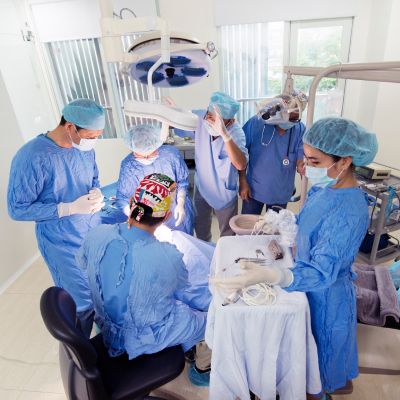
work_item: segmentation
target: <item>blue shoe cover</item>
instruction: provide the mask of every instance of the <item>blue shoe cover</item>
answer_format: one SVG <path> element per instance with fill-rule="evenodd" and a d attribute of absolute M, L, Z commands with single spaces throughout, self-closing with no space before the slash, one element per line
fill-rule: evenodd
<path fill-rule="evenodd" d="M 192 385 L 202 387 L 208 387 L 209 386 L 210 378 L 210 371 L 205 372 L 201 373 L 197 371 L 194 365 L 192 365 L 188 371 L 188 375 L 189 379 L 192 384 Z"/>

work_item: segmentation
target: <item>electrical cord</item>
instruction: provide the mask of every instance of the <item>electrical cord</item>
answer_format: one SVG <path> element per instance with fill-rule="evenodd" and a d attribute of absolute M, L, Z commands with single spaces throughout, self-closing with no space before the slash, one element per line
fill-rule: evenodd
<path fill-rule="evenodd" d="M 275 291 L 272 286 L 265 283 L 260 283 L 253 285 L 243 289 L 242 290 L 240 297 L 247 305 L 255 306 L 260 305 L 274 305 L 277 300 L 277 295 Z"/>
<path fill-rule="evenodd" d="M 137 17 L 137 16 L 134 11 L 129 8 L 125 7 L 120 10 L 119 14 L 118 14 L 115 12 L 113 12 L 113 16 L 119 18 L 119 19 L 123 19 L 122 13 L 125 11 L 127 11 L 131 13 L 136 19 Z"/>
<path fill-rule="evenodd" d="M 125 7 L 124 9 L 123 7 L 120 11 L 119 15 L 121 19 L 123 19 L 122 15 L 123 11 L 127 11 L 131 13 L 136 19 L 137 17 L 137 16 L 134 11 L 129 8 Z"/>

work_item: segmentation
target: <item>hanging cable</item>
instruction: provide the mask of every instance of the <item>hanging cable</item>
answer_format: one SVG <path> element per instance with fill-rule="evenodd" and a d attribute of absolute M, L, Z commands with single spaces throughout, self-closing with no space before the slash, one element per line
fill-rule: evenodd
<path fill-rule="evenodd" d="M 122 13 L 125 11 L 127 11 L 132 14 L 136 19 L 137 17 L 137 16 L 134 11 L 129 8 L 125 7 L 124 9 L 123 7 L 120 11 L 119 15 L 122 20 L 123 18 Z"/>
<path fill-rule="evenodd" d="M 277 295 L 275 291 L 272 286 L 265 283 L 259 283 L 254 285 L 253 285 L 243 289 L 240 298 L 248 305 L 256 306 L 257 305 L 274 305 L 277 299 Z"/>

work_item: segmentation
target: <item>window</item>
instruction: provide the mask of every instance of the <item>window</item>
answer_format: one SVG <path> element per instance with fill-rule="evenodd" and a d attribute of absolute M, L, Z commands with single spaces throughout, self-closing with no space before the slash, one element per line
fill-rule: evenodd
<path fill-rule="evenodd" d="M 318 21 L 310 21 L 292 22 L 290 25 L 290 51 L 289 64 L 299 66 L 326 67 L 330 65 L 347 62 L 349 57 L 349 52 L 352 22 L 351 18 L 345 19 L 337 19 Z M 319 84 L 316 97 L 316 105 L 314 113 L 314 120 L 327 116 L 340 116 L 342 112 L 345 83 L 343 80 L 339 80 L 332 78 L 323 78 Z M 307 93 L 314 77 L 296 76 L 294 79 L 295 88 Z M 302 120 L 306 120 L 306 115 L 304 115 Z"/>
<path fill-rule="evenodd" d="M 148 100 L 147 86 L 137 82 L 121 72 L 119 63 L 107 64 L 102 61 L 100 42 L 98 38 L 88 39 L 68 40 L 45 43 L 49 63 L 52 74 L 52 80 L 58 103 L 60 109 L 71 100 L 78 98 L 90 98 L 102 105 L 106 111 L 106 125 L 104 131 L 103 138 L 109 138 L 122 137 L 130 126 L 142 123 L 158 124 L 157 122 L 149 119 L 126 117 L 123 112 L 123 104 L 127 99 Z M 134 37 L 130 36 L 123 39 L 126 46 L 130 44 Z M 160 89 L 156 89 L 156 99 L 161 97 Z"/>
<path fill-rule="evenodd" d="M 45 44 L 53 73 L 53 83 L 56 90 L 58 104 L 60 109 L 69 102 L 78 98 L 89 98 L 94 100 L 106 108 L 106 125 L 104 131 L 103 137 L 116 137 L 116 132 L 110 100 L 109 88 L 105 79 L 105 73 L 103 65 L 101 61 L 101 56 L 98 39 L 81 39 L 74 40 L 51 42 Z"/>
<path fill-rule="evenodd" d="M 222 90 L 240 101 L 242 105 L 237 119 L 243 123 L 256 113 L 255 99 L 274 96 L 282 91 L 282 81 L 284 22 L 274 22 L 272 23 L 262 23 L 239 25 L 228 25 L 220 27 L 220 51 L 221 57 L 220 61 L 222 82 Z"/>
<path fill-rule="evenodd" d="M 282 68 L 284 64 L 307 66 L 326 66 L 341 62 L 347 62 L 349 53 L 352 18 L 327 20 L 292 22 L 276 22 L 236 25 L 227 25 L 219 27 L 220 35 L 221 73 L 222 89 L 243 103 L 237 119 L 244 124 L 256 111 L 255 102 L 281 93 L 283 86 Z M 344 82 L 334 79 L 326 78 L 319 85 L 314 119 L 329 115 L 341 115 L 344 90 Z M 295 88 L 308 92 L 313 77 L 295 77 Z"/>

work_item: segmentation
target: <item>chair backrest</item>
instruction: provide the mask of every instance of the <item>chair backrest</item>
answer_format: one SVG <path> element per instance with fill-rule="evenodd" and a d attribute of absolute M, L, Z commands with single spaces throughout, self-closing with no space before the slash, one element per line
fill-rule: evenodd
<path fill-rule="evenodd" d="M 41 295 L 40 306 L 41 314 L 44 322 L 50 334 L 60 342 L 60 355 L 59 353 L 61 374 L 65 391 L 68 399 L 73 400 L 77 399 L 82 400 L 101 400 L 109 398 L 104 387 L 101 375 L 97 365 L 97 354 L 89 339 L 82 333 L 76 313 L 76 306 L 74 300 L 64 289 L 56 287 L 50 287 Z"/>

